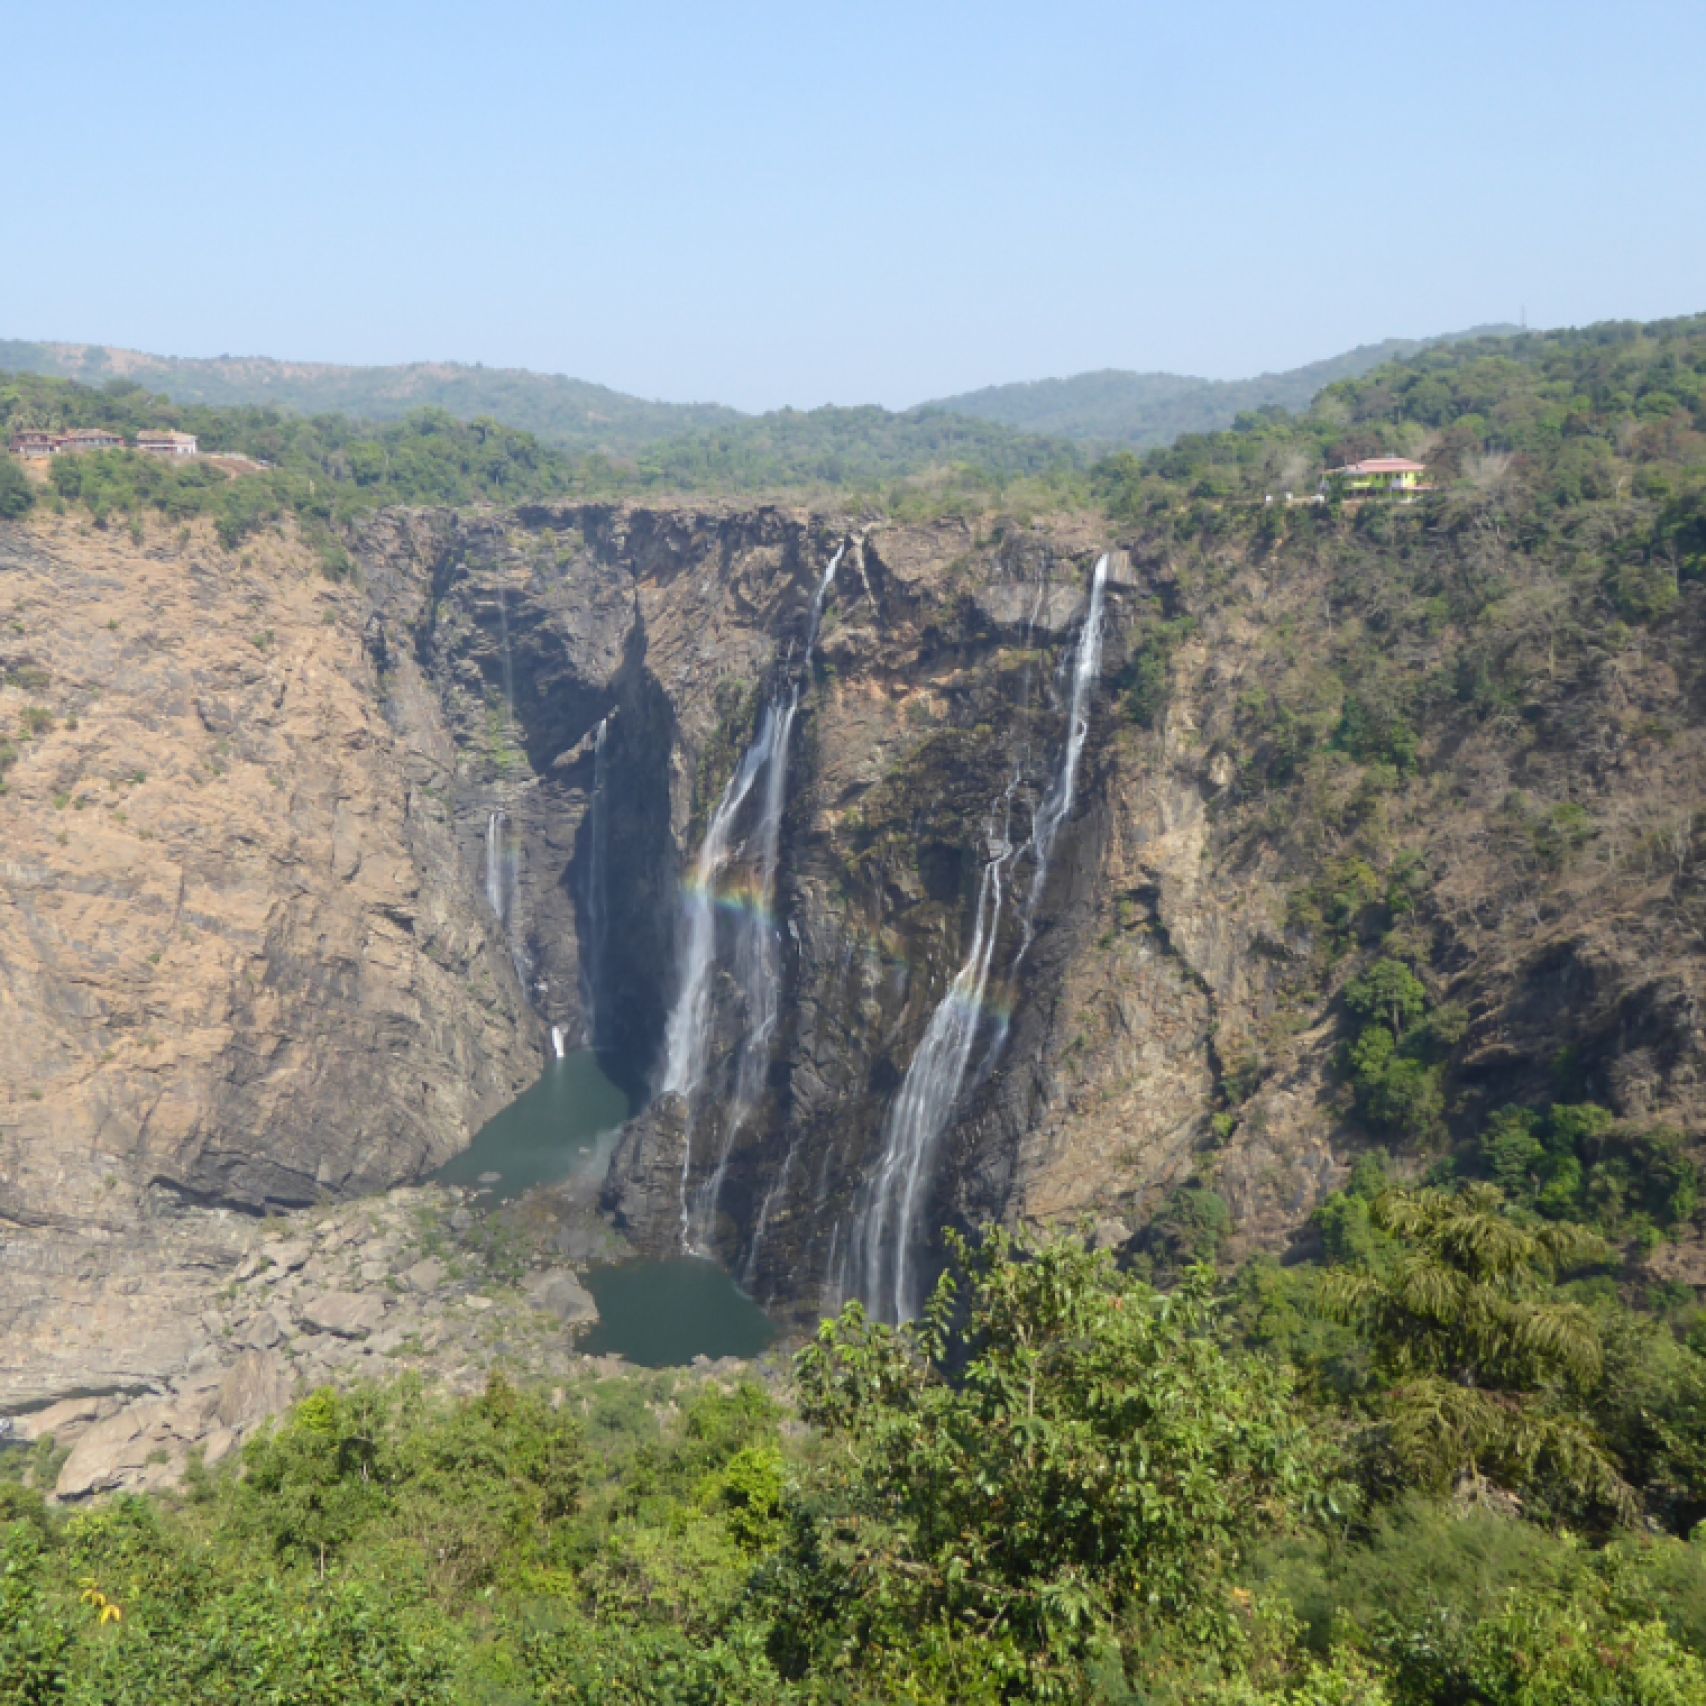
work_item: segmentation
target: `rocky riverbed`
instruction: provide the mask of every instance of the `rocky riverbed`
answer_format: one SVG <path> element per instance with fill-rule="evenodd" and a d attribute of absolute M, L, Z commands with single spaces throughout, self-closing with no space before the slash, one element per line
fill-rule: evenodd
<path fill-rule="evenodd" d="M 180 1484 L 192 1453 L 210 1466 L 229 1456 L 255 1428 L 316 1387 L 383 1378 L 411 1369 L 458 1392 L 477 1390 L 493 1369 L 521 1370 L 535 1380 L 565 1379 L 593 1364 L 619 1368 L 617 1359 L 589 1359 L 576 1351 L 577 1342 L 598 1314 L 576 1271 L 555 1260 L 549 1242 L 529 1238 L 516 1214 L 482 1214 L 461 1191 L 423 1187 L 266 1222 L 239 1222 L 224 1247 L 227 1264 L 203 1268 L 200 1289 L 184 1284 L 173 1319 L 161 1324 L 171 1344 L 184 1347 L 152 1380 L 126 1389 L 66 1397 L 45 1407 L 16 1411 L 2 1423 L 13 1442 L 29 1444 L 50 1436 L 55 1451 L 68 1451 L 55 1476 L 54 1496 L 69 1501 L 116 1490 L 162 1489 Z"/>

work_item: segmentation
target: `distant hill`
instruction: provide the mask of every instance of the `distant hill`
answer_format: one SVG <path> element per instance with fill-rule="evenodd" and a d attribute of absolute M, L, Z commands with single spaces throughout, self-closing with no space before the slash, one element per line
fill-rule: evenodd
<path fill-rule="evenodd" d="M 1041 438 L 1144 448 L 1170 444 L 1183 434 L 1224 429 L 1242 412 L 1273 406 L 1300 413 L 1324 387 L 1431 345 L 1514 331 L 1513 327 L 1487 326 L 1435 339 L 1391 339 L 1285 372 L 1239 381 L 1216 381 L 1175 374 L 1106 370 L 1067 378 L 987 387 L 896 414 L 870 408 L 775 412 L 757 417 L 720 404 L 651 402 L 582 380 L 524 370 L 436 361 L 387 366 L 350 366 L 259 357 L 182 358 L 89 344 L 0 339 L 0 370 L 70 379 L 95 387 L 126 380 L 190 406 L 268 405 L 301 414 L 337 413 L 370 421 L 395 422 L 422 408 L 438 408 L 465 422 L 487 416 L 559 447 L 629 456 L 662 444 L 690 439 L 693 449 L 671 458 L 680 466 L 708 455 L 713 462 L 760 447 L 767 457 L 785 445 L 784 462 L 837 467 L 841 442 L 878 432 L 890 442 L 874 461 L 886 472 L 901 441 L 915 440 L 932 451 L 997 451 L 1003 463 L 1036 466 Z M 1003 427 L 1032 441 L 1024 446 L 997 443 Z M 944 416 L 960 417 L 960 429 L 948 427 Z"/>
<path fill-rule="evenodd" d="M 114 380 L 134 382 L 181 403 L 217 406 L 269 405 L 304 414 L 337 413 L 374 421 L 396 421 L 421 408 L 439 408 L 464 421 L 487 416 L 560 446 L 622 452 L 746 419 L 738 410 L 715 404 L 675 404 L 646 401 L 590 382 L 528 371 L 441 362 L 369 367 L 286 361 L 263 357 L 179 358 L 86 344 L 32 342 L 0 339 L 0 370 L 72 379 L 96 387 Z"/>
<path fill-rule="evenodd" d="M 1301 413 L 1321 390 L 1336 381 L 1361 377 L 1381 365 L 1434 345 L 1512 334 L 1517 326 L 1489 325 L 1427 339 L 1388 339 L 1288 371 L 1234 381 L 1218 381 L 1168 373 L 1139 373 L 1109 369 L 1063 378 L 1000 385 L 935 400 L 928 408 L 1009 426 L 1028 433 L 1080 441 L 1145 448 L 1169 445 L 1184 434 L 1224 430 L 1242 413 L 1272 406 Z"/>

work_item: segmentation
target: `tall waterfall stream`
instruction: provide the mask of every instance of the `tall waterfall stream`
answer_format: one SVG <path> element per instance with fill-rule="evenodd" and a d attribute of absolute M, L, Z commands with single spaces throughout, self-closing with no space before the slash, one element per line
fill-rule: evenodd
<path fill-rule="evenodd" d="M 968 953 L 930 1020 L 885 1121 L 881 1160 L 864 1188 L 836 1278 L 843 1296 L 860 1295 L 873 1313 L 890 1320 L 906 1320 L 918 1314 L 920 1271 L 927 1230 L 923 1223 L 941 1145 L 957 1109 L 985 1015 L 985 1001 L 1016 866 L 1029 855 L 1032 875 L 1020 913 L 1021 942 L 1011 964 L 1015 973 L 1033 942 L 1036 912 L 1045 892 L 1050 858 L 1075 801 L 1078 773 L 1089 729 L 1089 702 L 1100 668 L 1109 557 L 1104 553 L 1095 564 L 1086 614 L 1075 647 L 1065 736 L 1052 782 L 1032 818 L 1029 839 L 1019 846 L 1011 838 L 1018 775 L 1014 775 L 986 822 L 984 860 Z M 1006 1020 L 1000 1018 L 983 1058 L 986 1072 L 1006 1042 Z"/>
<path fill-rule="evenodd" d="M 687 1109 L 680 1187 L 681 1247 L 690 1253 L 700 1245 L 717 1209 L 734 1138 L 761 1092 L 778 1019 L 781 990 L 780 942 L 774 906 L 791 737 L 807 682 L 826 600 L 846 548 L 843 544 L 831 557 L 815 589 L 804 650 L 797 667 L 783 671 L 765 708 L 756 733 L 715 807 L 696 859 L 687 895 L 679 991 L 668 1021 L 660 1091 L 682 1097 Z M 698 1191 L 692 1185 L 696 1103 L 705 1087 L 714 1023 L 713 983 L 720 968 L 727 972 L 741 999 L 741 1029 L 732 1054 L 732 1080 L 721 1087 L 722 1129 L 716 1164 Z M 743 817 L 751 820 L 744 835 L 739 832 Z M 756 797 L 756 815 L 746 809 Z"/>

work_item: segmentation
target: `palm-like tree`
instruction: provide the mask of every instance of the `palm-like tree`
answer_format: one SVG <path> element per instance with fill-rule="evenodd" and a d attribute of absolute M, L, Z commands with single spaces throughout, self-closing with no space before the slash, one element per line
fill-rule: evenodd
<path fill-rule="evenodd" d="M 1492 1481 L 1512 1491 L 1556 1487 L 1627 1516 L 1633 1506 L 1630 1491 L 1579 1405 L 1602 1371 L 1601 1345 L 1591 1315 L 1578 1305 L 1558 1301 L 1552 1287 L 1559 1273 L 1600 1259 L 1604 1245 L 1584 1228 L 1554 1223 L 1526 1225 L 1507 1217 L 1503 1193 L 1479 1182 L 1454 1193 L 1434 1189 L 1385 1193 L 1372 1207 L 1373 1222 L 1395 1240 L 1397 1252 L 1382 1264 L 1332 1270 L 1325 1279 L 1325 1303 L 1331 1313 L 1362 1328 L 1386 1383 L 1382 1401 L 1383 1436 L 1402 1478 L 1440 1489 L 1465 1480 L 1475 1489 Z"/>

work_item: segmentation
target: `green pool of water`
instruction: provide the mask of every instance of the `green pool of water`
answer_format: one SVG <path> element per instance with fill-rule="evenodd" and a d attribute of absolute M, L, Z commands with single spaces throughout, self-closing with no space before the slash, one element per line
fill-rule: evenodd
<path fill-rule="evenodd" d="M 590 1049 L 551 1063 L 538 1082 L 479 1130 L 470 1147 L 432 1175 L 436 1181 L 477 1190 L 483 1206 L 495 1206 L 534 1187 L 583 1177 L 602 1178 L 621 1127 L 632 1112 L 628 1097 L 602 1070 Z M 755 1356 L 777 1337 L 771 1321 L 715 1262 L 684 1257 L 664 1260 L 640 1260 L 591 1269 L 581 1276 L 599 1305 L 600 1321 L 580 1347 L 594 1354 L 613 1354 L 649 1368 L 682 1365 L 696 1357 Z"/>
<path fill-rule="evenodd" d="M 695 1257 L 629 1262 L 589 1271 L 582 1278 L 597 1302 L 601 1319 L 580 1347 L 591 1354 L 615 1354 L 647 1368 L 686 1364 L 699 1355 L 755 1357 L 776 1338 L 776 1329 L 760 1309 L 716 1263 Z"/>
<path fill-rule="evenodd" d="M 432 1175 L 435 1181 L 482 1190 L 493 1201 L 507 1200 L 536 1185 L 559 1182 L 584 1169 L 605 1167 L 617 1132 L 632 1111 L 626 1094 L 605 1075 L 591 1049 L 551 1062 L 538 1082 L 478 1131 L 470 1147 Z M 483 1176 L 497 1174 L 496 1183 Z"/>

